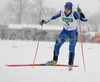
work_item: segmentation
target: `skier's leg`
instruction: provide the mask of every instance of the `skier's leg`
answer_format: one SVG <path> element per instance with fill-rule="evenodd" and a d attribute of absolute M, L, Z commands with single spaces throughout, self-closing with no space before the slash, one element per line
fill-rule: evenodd
<path fill-rule="evenodd" d="M 62 45 L 66 40 L 61 38 L 60 36 L 61 39 L 58 40 L 57 38 L 54 48 L 53 58 L 54 59 L 45 63 L 48 65 L 52 65 L 57 64 L 59 52 L 59 50 Z"/>
<path fill-rule="evenodd" d="M 58 60 L 58 56 L 60 51 L 60 49 L 62 45 L 66 40 L 65 38 L 59 37 L 58 37 L 55 44 L 54 49 L 54 53 L 53 60 L 57 61 Z"/>
<path fill-rule="evenodd" d="M 57 61 L 58 60 L 58 56 L 60 51 L 60 49 L 63 44 L 68 38 L 69 36 L 68 35 L 68 31 L 65 29 L 63 29 L 60 34 L 56 41 L 54 48 L 54 53 L 53 60 Z"/>
<path fill-rule="evenodd" d="M 56 64 L 58 60 L 58 57 L 60 48 L 64 42 L 65 42 L 68 37 L 65 31 L 65 29 L 63 29 L 60 34 L 59 37 L 58 36 L 54 46 L 53 59 L 53 60 L 47 62 L 46 64 Z"/>
<path fill-rule="evenodd" d="M 71 44 L 70 42 L 69 49 L 69 60 L 68 64 L 71 65 L 73 65 L 74 61 L 75 51 L 75 44 Z"/>
<path fill-rule="evenodd" d="M 69 67 L 69 71 L 71 71 L 73 67 L 75 54 L 75 48 L 77 40 L 73 39 L 74 40 L 70 40 L 69 51 L 69 59 L 68 63 Z"/>
<path fill-rule="evenodd" d="M 71 66 L 73 66 L 74 62 L 75 52 L 75 45 L 76 47 L 77 38 L 78 34 L 76 30 L 75 32 L 72 32 L 71 35 L 70 39 L 69 52 L 69 60 L 68 64 Z"/>

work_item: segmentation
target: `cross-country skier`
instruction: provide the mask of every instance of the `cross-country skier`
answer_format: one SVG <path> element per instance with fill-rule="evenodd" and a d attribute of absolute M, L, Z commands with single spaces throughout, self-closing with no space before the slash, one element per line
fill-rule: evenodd
<path fill-rule="evenodd" d="M 78 6 L 77 11 L 73 11 L 73 6 L 72 2 L 67 2 L 64 6 L 64 10 L 59 11 L 59 12 L 50 18 L 51 19 L 45 20 L 44 19 L 40 22 L 40 26 L 41 25 L 45 24 L 51 21 L 52 20 L 54 20 L 60 17 L 61 17 L 61 18 L 63 25 L 63 29 L 57 38 L 56 43 L 55 41 L 53 56 L 53 60 L 46 62 L 47 65 L 52 65 L 57 64 L 59 54 L 60 50 L 61 47 L 64 42 L 66 42 L 67 39 L 69 39 L 69 44 L 70 42 L 69 47 L 69 59 L 68 63 L 69 67 L 69 70 L 73 70 L 72 69 L 74 63 L 75 49 L 76 44 L 77 40 L 78 33 L 77 26 L 78 28 L 77 23 L 77 19 L 81 20 L 82 21 L 86 22 L 87 20 L 85 17 L 85 16 L 79 7 Z"/>

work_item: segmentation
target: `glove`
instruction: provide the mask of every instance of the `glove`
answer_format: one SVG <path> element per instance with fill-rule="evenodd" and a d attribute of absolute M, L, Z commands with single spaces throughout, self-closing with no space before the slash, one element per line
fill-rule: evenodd
<path fill-rule="evenodd" d="M 48 23 L 48 22 L 43 19 L 42 21 L 41 19 L 40 25 L 42 25 Z"/>
<path fill-rule="evenodd" d="M 82 12 L 80 8 L 78 7 L 77 6 L 77 10 L 80 15 Z"/>

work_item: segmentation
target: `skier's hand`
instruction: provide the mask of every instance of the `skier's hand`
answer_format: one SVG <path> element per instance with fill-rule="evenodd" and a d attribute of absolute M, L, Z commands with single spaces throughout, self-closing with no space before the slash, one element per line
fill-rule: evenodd
<path fill-rule="evenodd" d="M 43 19 L 42 21 L 41 19 L 40 25 L 42 25 L 48 23 L 48 22 Z"/>
<path fill-rule="evenodd" d="M 80 15 L 82 12 L 80 8 L 78 7 L 77 6 L 77 10 Z"/>

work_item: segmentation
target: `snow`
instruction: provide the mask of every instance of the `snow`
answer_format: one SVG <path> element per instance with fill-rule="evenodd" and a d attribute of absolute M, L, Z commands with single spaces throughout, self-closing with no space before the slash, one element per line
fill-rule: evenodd
<path fill-rule="evenodd" d="M 46 81 L 51 82 L 100 82 L 100 62 L 99 64 L 100 58 L 100 54 L 99 52 L 100 48 L 100 44 L 88 43 L 83 43 L 84 52 L 84 56 L 85 60 L 86 71 L 84 71 L 83 63 L 82 58 L 81 47 L 80 43 L 77 43 L 76 48 L 75 64 L 77 64 L 80 66 L 77 68 L 73 68 L 73 71 L 68 71 L 68 68 L 66 67 L 11 67 L 6 67 L 5 64 L 24 64 L 33 63 L 34 56 L 37 43 L 37 41 L 11 41 L 7 40 L 9 41 L 0 41 L 0 82 L 48 82 Z M 40 41 L 40 43 L 36 59 L 35 63 L 44 63 L 49 60 L 51 60 L 53 55 L 52 54 L 53 50 L 54 42 L 46 42 Z M 58 62 L 59 63 L 67 64 L 68 60 L 68 49 L 69 43 L 66 42 L 61 48 L 61 49 Z"/>

